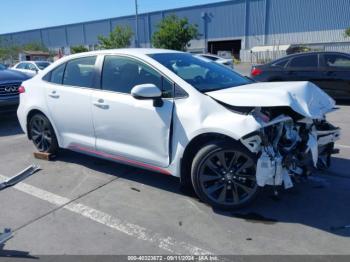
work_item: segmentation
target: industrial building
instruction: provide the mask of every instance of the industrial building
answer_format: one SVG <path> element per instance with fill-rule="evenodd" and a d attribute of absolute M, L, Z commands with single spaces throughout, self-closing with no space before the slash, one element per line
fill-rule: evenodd
<path fill-rule="evenodd" d="M 276 56 L 284 54 L 291 45 L 305 45 L 317 49 L 350 52 L 350 38 L 345 37 L 344 30 L 350 26 L 350 0 L 230 0 L 216 3 L 140 14 L 138 18 L 139 44 L 143 47 L 150 47 L 152 34 L 156 31 L 156 26 L 166 15 L 175 14 L 181 17 L 187 17 L 191 23 L 197 24 L 201 35 L 200 39 L 192 41 L 189 48 L 190 52 L 204 52 L 217 53 L 221 51 L 228 51 L 237 58 L 243 61 L 251 61 L 262 54 L 272 54 Z M 0 36 L 8 44 L 23 44 L 33 42 L 41 42 L 46 46 L 53 49 L 61 48 L 65 53 L 69 53 L 69 46 L 84 45 L 93 50 L 98 42 L 98 35 L 107 35 L 117 25 L 130 26 L 135 32 L 136 22 L 134 15 L 126 16 L 59 26 L 6 34 Z"/>

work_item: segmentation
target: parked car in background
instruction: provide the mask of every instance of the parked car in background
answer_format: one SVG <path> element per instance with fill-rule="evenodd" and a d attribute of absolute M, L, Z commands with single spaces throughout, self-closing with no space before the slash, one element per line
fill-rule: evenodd
<path fill-rule="evenodd" d="M 4 65 L 0 64 L 0 113 L 3 113 L 13 111 L 17 109 L 19 102 L 19 88 L 22 82 L 30 78 L 26 75 L 17 71 L 7 69 Z"/>
<path fill-rule="evenodd" d="M 233 59 L 229 59 L 220 57 L 215 55 L 209 54 L 197 54 L 197 56 L 202 57 L 203 57 L 210 60 L 222 65 L 229 67 L 230 69 L 234 69 L 234 66 Z"/>
<path fill-rule="evenodd" d="M 252 67 L 251 76 L 254 80 L 263 82 L 270 81 L 310 81 L 318 86 L 335 99 L 350 99 L 350 55 L 345 53 L 333 52 L 312 52 L 310 53 L 303 53 L 287 56 L 264 65 L 257 65 Z"/>
<path fill-rule="evenodd" d="M 55 153 L 60 147 L 95 156 L 144 168 L 164 174 L 180 177 L 183 184 L 191 185 L 202 200 L 216 207 L 228 209 L 241 207 L 252 201 L 259 192 L 259 188 L 267 185 L 293 187 L 291 176 L 308 176 L 316 165 L 329 166 L 330 155 L 334 153 L 334 143 L 339 137 L 339 130 L 326 121 L 326 114 L 334 110 L 335 101 L 311 82 L 267 83 L 254 83 L 234 71 L 206 59 L 202 59 L 187 53 L 169 50 L 149 49 L 121 49 L 90 52 L 64 57 L 33 78 L 23 83 L 17 115 L 22 128 L 40 152 Z"/>
<path fill-rule="evenodd" d="M 31 77 L 35 76 L 38 72 L 43 70 L 52 63 L 48 62 L 49 61 L 22 61 L 24 62 L 20 62 L 13 66 L 11 69 L 24 73 L 30 77 Z"/>

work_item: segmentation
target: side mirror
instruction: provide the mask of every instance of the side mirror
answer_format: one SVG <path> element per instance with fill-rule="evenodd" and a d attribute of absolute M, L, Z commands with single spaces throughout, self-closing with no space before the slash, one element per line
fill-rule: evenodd
<path fill-rule="evenodd" d="M 157 107 L 161 107 L 163 104 L 163 100 L 161 99 L 162 93 L 161 91 L 156 85 L 152 84 L 144 84 L 140 85 L 137 85 L 133 87 L 131 91 L 131 95 L 136 99 L 143 100 L 154 100 L 154 106 Z"/>

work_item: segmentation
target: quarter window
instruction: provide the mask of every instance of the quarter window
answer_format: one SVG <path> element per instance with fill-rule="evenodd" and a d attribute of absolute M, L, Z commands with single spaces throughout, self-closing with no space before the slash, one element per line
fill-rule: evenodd
<path fill-rule="evenodd" d="M 172 97 L 173 88 L 173 84 L 164 78 L 156 71 L 143 63 L 131 58 L 114 56 L 106 56 L 104 62 L 102 76 L 102 89 L 112 91 L 129 94 L 131 93 L 131 90 L 134 86 L 144 84 L 153 84 L 162 89 L 163 97 Z"/>
<path fill-rule="evenodd" d="M 292 59 L 288 67 L 293 68 L 317 68 L 318 66 L 318 56 L 316 55 L 305 55 L 303 56 L 297 57 Z"/>
<path fill-rule="evenodd" d="M 274 66 L 281 67 L 285 67 L 285 66 L 289 60 L 288 59 L 284 59 L 284 60 L 277 61 L 277 62 L 272 65 Z"/>
<path fill-rule="evenodd" d="M 51 75 L 49 81 L 50 82 L 58 84 L 62 84 L 63 80 L 63 77 L 66 64 L 63 64 L 57 67 L 54 70 L 53 69 L 49 75 Z"/>
<path fill-rule="evenodd" d="M 349 68 L 350 70 L 350 58 L 346 56 L 342 55 L 341 55 L 328 54 L 324 56 L 325 60 L 325 63 L 327 67 L 336 68 Z"/>
<path fill-rule="evenodd" d="M 63 79 L 63 85 L 75 86 L 82 87 L 92 87 L 93 85 L 93 81 L 95 69 L 96 56 L 90 56 L 92 57 L 87 57 L 75 59 L 68 62 L 67 63 Z"/>

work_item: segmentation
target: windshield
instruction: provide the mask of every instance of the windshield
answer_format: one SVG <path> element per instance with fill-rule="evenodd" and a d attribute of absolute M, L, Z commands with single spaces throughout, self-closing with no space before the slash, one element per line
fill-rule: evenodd
<path fill-rule="evenodd" d="M 46 67 L 50 65 L 50 63 L 48 62 L 35 62 L 35 63 L 38 67 L 41 71 L 42 70 L 46 68 Z"/>
<path fill-rule="evenodd" d="M 206 59 L 199 58 L 187 53 L 163 53 L 159 54 L 151 54 L 150 57 L 151 57 L 172 71 L 188 83 L 201 92 L 205 92 L 219 90 L 242 85 L 250 84 L 251 81 L 226 67 Z"/>
<path fill-rule="evenodd" d="M 5 70 L 7 68 L 2 64 L 0 64 L 0 70 Z"/>

